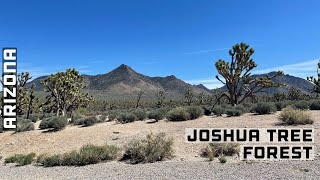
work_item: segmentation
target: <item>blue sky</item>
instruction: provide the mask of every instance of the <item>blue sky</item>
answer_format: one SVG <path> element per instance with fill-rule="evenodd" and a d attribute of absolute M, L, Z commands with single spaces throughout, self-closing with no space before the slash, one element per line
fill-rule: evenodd
<path fill-rule="evenodd" d="M 74 67 L 84 74 L 99 74 L 108 72 L 123 63 L 129 65 L 138 72 L 151 76 L 165 76 L 173 74 L 179 78 L 194 84 L 202 83 L 211 89 L 220 85 L 214 78 L 217 73 L 213 63 L 220 58 L 229 61 L 228 49 L 237 42 L 245 42 L 251 45 L 256 51 L 254 58 L 258 66 L 255 73 L 264 73 L 279 69 L 293 75 L 304 77 L 315 74 L 317 60 L 320 59 L 320 0 L 274 0 L 262 1 L 246 0 L 236 1 L 202 0 L 198 1 L 192 0 L 123 0 L 49 1 L 32 0 L 28 1 L 19 0 L 1 2 L 0 20 L 0 47 L 18 47 L 18 65 L 19 71 L 28 71 L 35 77 L 52 73 Z"/>

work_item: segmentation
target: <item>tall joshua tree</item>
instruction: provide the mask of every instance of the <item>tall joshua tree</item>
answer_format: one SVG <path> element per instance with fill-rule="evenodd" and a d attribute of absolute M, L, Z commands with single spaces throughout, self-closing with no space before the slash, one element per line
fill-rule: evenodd
<path fill-rule="evenodd" d="M 47 108 L 48 111 L 55 111 L 57 116 L 65 116 L 67 112 L 71 112 L 79 107 L 88 105 L 90 101 L 93 101 L 93 98 L 86 93 L 85 95 L 82 91 L 85 87 L 83 76 L 81 76 L 77 70 L 73 69 L 67 69 L 66 72 L 59 72 L 55 74 L 49 76 L 41 82 L 45 87 L 45 91 L 50 93 L 46 98 L 46 102 L 42 105 Z"/>
<path fill-rule="evenodd" d="M 185 96 L 186 102 L 188 106 L 192 105 L 193 101 L 194 95 L 193 91 L 189 89 L 189 90 L 186 91 Z"/>
<path fill-rule="evenodd" d="M 319 61 L 317 70 L 317 74 L 318 78 L 311 76 L 312 77 L 307 77 L 307 80 L 314 84 L 314 86 L 312 90 L 310 91 L 313 93 L 317 94 L 319 97 L 320 93 L 320 59 Z"/>
<path fill-rule="evenodd" d="M 140 107 L 139 106 L 139 105 L 142 95 L 146 92 L 142 90 L 140 91 L 139 92 L 137 98 L 136 104 L 136 108 Z"/>
<path fill-rule="evenodd" d="M 251 72 L 257 65 L 251 57 L 254 53 L 254 49 L 249 47 L 250 46 L 244 43 L 240 43 L 233 46 L 231 50 L 229 50 L 229 54 L 231 57 L 231 62 L 226 62 L 225 60 L 219 59 L 215 64 L 216 68 L 218 72 L 224 79 L 220 79 L 218 75 L 216 77 L 219 81 L 223 83 L 227 87 L 228 91 L 221 96 L 226 96 L 232 106 L 242 103 L 247 97 L 253 97 L 257 93 L 261 92 L 267 88 L 274 87 L 278 87 L 284 84 L 272 82 L 272 79 L 278 76 L 283 75 L 283 72 L 279 71 L 275 74 L 271 76 L 260 77 L 254 78 L 251 74 Z"/>
<path fill-rule="evenodd" d="M 164 95 L 164 91 L 159 91 L 157 94 L 157 106 L 158 108 L 162 107 L 164 102 L 165 96 Z"/>

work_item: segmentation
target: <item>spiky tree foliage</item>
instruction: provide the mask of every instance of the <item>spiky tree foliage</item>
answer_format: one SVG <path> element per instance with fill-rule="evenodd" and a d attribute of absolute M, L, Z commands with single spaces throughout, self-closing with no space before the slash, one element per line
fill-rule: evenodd
<path fill-rule="evenodd" d="M 140 107 L 139 106 L 140 101 L 142 96 L 145 92 L 146 91 L 141 91 L 143 90 L 139 91 L 137 98 L 136 105 L 135 109 L 136 108 Z"/>
<path fill-rule="evenodd" d="M 229 63 L 224 60 L 220 59 L 215 63 L 216 68 L 218 72 L 224 79 L 220 79 L 218 75 L 216 77 L 220 82 L 227 86 L 228 92 L 223 95 L 228 98 L 230 104 L 234 106 L 241 103 L 247 98 L 252 96 L 270 87 L 278 87 L 283 84 L 273 82 L 272 79 L 279 75 L 283 75 L 283 72 L 279 71 L 274 75 L 270 76 L 254 78 L 251 74 L 251 72 L 257 65 L 251 57 L 254 53 L 254 49 L 249 47 L 250 46 L 244 43 L 240 43 L 233 46 L 229 53 L 231 57 L 231 62 Z"/>
<path fill-rule="evenodd" d="M 186 101 L 187 105 L 190 105 L 188 106 L 192 105 L 194 96 L 194 92 L 193 91 L 189 89 L 189 90 L 186 91 L 185 96 Z"/>
<path fill-rule="evenodd" d="M 198 105 L 203 105 L 205 102 L 205 97 L 204 93 L 199 93 L 198 98 Z"/>
<path fill-rule="evenodd" d="M 39 101 L 38 98 L 35 98 L 34 93 L 34 85 L 33 85 L 30 87 L 27 86 L 27 84 L 32 78 L 28 72 L 22 72 L 22 73 L 18 75 L 17 82 L 17 108 L 16 110 L 17 114 L 21 115 L 27 113 L 27 120 L 29 117 L 29 115 L 35 107 L 36 106 L 36 102 Z"/>
<path fill-rule="evenodd" d="M 301 91 L 302 90 L 297 89 L 293 87 L 290 87 L 289 91 L 288 89 L 288 95 L 287 95 L 289 100 L 298 101 L 298 100 L 302 100 L 304 95 L 303 94 Z"/>
<path fill-rule="evenodd" d="M 164 102 L 165 96 L 164 95 L 164 91 L 159 91 L 157 94 L 157 106 L 158 108 L 162 107 Z"/>
<path fill-rule="evenodd" d="M 277 102 L 285 100 L 287 97 L 286 93 L 282 92 L 275 92 L 273 95 L 273 101 L 276 101 Z"/>
<path fill-rule="evenodd" d="M 312 76 L 311 77 L 307 77 L 307 80 L 314 84 L 314 86 L 312 90 L 310 91 L 313 93 L 317 94 L 318 97 L 320 94 L 320 62 L 319 60 L 317 71 L 317 76 L 318 76 L 317 78 Z"/>
<path fill-rule="evenodd" d="M 86 94 L 81 91 L 85 88 L 84 79 L 77 70 L 73 69 L 68 69 L 64 72 L 60 72 L 51 75 L 41 82 L 45 89 L 44 91 L 51 93 L 46 97 L 46 101 L 43 105 L 47 110 L 51 112 L 51 111 L 55 112 L 57 116 L 65 116 L 67 112 L 71 112 L 80 107 L 85 107 L 90 102 L 94 99 L 86 93 Z"/>

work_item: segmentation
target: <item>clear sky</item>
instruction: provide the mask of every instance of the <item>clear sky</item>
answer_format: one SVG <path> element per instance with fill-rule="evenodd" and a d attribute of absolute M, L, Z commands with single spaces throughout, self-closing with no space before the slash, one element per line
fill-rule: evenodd
<path fill-rule="evenodd" d="M 305 77 L 309 75 L 315 75 L 316 63 L 320 56 L 320 0 L 267 0 L 263 1 L 251 0 L 135 0 L 90 0 L 65 1 L 59 0 L 51 1 L 36 0 L 24 1 L 11 0 L 0 2 L 0 47 L 18 47 L 18 65 L 19 71 L 28 71 L 35 77 L 52 73 L 74 67 L 84 74 L 99 74 L 108 72 L 123 63 L 129 65 L 138 72 L 151 76 L 165 76 L 174 74 L 179 78 L 191 83 L 202 83 L 211 88 L 219 86 L 214 77 L 217 73 L 213 63 L 220 58 L 229 60 L 228 49 L 237 42 L 245 42 L 251 45 L 256 51 L 254 58 L 258 65 L 256 73 L 263 73 L 279 69 L 296 76 Z"/>

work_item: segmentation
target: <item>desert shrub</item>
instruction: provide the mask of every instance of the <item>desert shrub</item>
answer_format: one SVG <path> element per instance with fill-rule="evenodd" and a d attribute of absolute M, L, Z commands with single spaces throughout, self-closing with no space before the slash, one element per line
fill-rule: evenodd
<path fill-rule="evenodd" d="M 220 155 L 218 159 L 219 159 L 220 163 L 224 164 L 225 162 L 226 164 L 227 160 L 224 154 Z"/>
<path fill-rule="evenodd" d="M 148 112 L 148 118 L 150 119 L 154 119 L 158 121 L 159 120 L 160 120 L 164 119 L 165 115 L 164 113 L 159 110 L 155 110 Z"/>
<path fill-rule="evenodd" d="M 137 118 L 133 113 L 122 113 L 118 116 L 116 117 L 118 118 L 116 118 L 118 122 L 123 124 L 126 123 L 134 122 Z"/>
<path fill-rule="evenodd" d="M 54 113 L 44 113 L 38 116 L 41 116 L 38 118 L 42 119 L 45 119 L 56 116 L 56 114 Z"/>
<path fill-rule="evenodd" d="M 278 111 L 280 111 L 285 108 L 292 104 L 292 102 L 290 101 L 281 101 L 279 102 L 275 102 L 275 105 Z"/>
<path fill-rule="evenodd" d="M 33 122 L 35 122 L 39 120 L 40 119 L 40 115 L 38 114 L 30 114 L 28 119 L 32 121 Z"/>
<path fill-rule="evenodd" d="M 249 112 L 249 110 L 247 108 L 240 104 L 240 105 L 235 106 L 235 109 L 241 111 L 242 113 L 243 114 Z"/>
<path fill-rule="evenodd" d="M 310 108 L 309 106 L 310 110 L 320 110 L 320 100 L 315 100 L 310 103 Z"/>
<path fill-rule="evenodd" d="M 227 108 L 226 113 L 229 117 L 234 116 L 241 116 L 242 115 L 242 111 L 235 108 L 236 107 L 232 107 L 228 109 Z"/>
<path fill-rule="evenodd" d="M 76 120 L 72 123 L 75 125 L 83 125 L 84 123 L 84 119 L 86 118 L 81 118 Z"/>
<path fill-rule="evenodd" d="M 209 116 L 211 115 L 213 111 L 212 112 L 212 107 L 208 106 L 202 106 L 202 107 L 204 111 L 204 115 Z"/>
<path fill-rule="evenodd" d="M 35 129 L 34 124 L 31 120 L 27 119 L 19 119 L 21 118 L 17 119 L 16 133 L 17 132 L 30 131 Z"/>
<path fill-rule="evenodd" d="M 123 156 L 122 160 L 126 161 L 132 164 L 143 163 L 152 163 L 157 161 L 161 161 L 166 158 L 171 158 L 173 155 L 173 139 L 171 138 L 166 138 L 165 134 L 163 133 L 158 133 L 160 134 L 152 135 L 154 134 L 149 134 L 146 138 L 138 139 L 130 141 L 126 146 L 125 144 L 125 152 Z"/>
<path fill-rule="evenodd" d="M 79 156 L 81 160 L 78 164 L 66 164 L 69 165 L 82 165 L 95 164 L 99 162 L 105 161 L 112 160 L 116 159 L 119 155 L 120 149 L 116 146 L 110 145 L 98 146 L 89 144 L 82 147 L 79 152 Z M 63 160 L 62 162 L 63 166 L 65 162 Z M 70 156 L 73 157 L 78 157 L 76 156 Z"/>
<path fill-rule="evenodd" d="M 137 118 L 137 120 L 143 120 L 147 118 L 147 114 L 144 110 L 140 109 L 137 109 L 132 112 Z"/>
<path fill-rule="evenodd" d="M 84 126 L 86 127 L 91 126 L 99 122 L 98 118 L 94 116 L 90 116 L 92 117 L 88 117 L 84 118 L 83 123 Z"/>
<path fill-rule="evenodd" d="M 181 107 L 178 107 L 174 109 L 169 111 L 166 117 L 168 119 L 166 120 L 173 121 L 185 121 L 189 119 L 190 119 L 190 115 L 185 109 Z"/>
<path fill-rule="evenodd" d="M 67 118 L 65 117 L 50 117 L 52 118 L 48 118 L 44 120 L 42 120 L 42 122 L 40 124 L 39 128 L 42 129 L 51 129 L 55 131 L 57 131 L 63 129 L 67 126 L 68 122 Z"/>
<path fill-rule="evenodd" d="M 281 111 L 284 107 L 285 109 L 285 104 L 282 102 L 275 102 L 276 109 L 279 111 Z"/>
<path fill-rule="evenodd" d="M 213 109 L 213 114 L 219 116 L 220 116 L 225 113 L 225 108 L 224 108 L 221 106 L 215 106 Z"/>
<path fill-rule="evenodd" d="M 58 154 L 50 156 L 44 155 L 38 157 L 37 162 L 47 167 L 58 166 L 82 166 L 92 164 L 94 164 L 105 161 L 113 160 L 117 159 L 120 155 L 121 149 L 116 146 L 110 145 L 106 145 L 100 146 L 88 144 L 81 147 L 82 148 L 78 151 L 75 150 L 70 152 L 59 155 Z"/>
<path fill-rule="evenodd" d="M 115 120 L 118 115 L 117 113 L 113 112 L 112 113 L 108 113 L 108 121 L 111 121 Z"/>
<path fill-rule="evenodd" d="M 57 154 L 49 156 L 45 155 L 41 155 L 38 157 L 37 158 L 37 163 L 38 163 L 46 167 L 60 166 L 61 164 L 62 159 L 61 155 Z"/>
<path fill-rule="evenodd" d="M 186 108 L 186 112 L 190 115 L 190 119 L 196 119 L 204 115 L 204 111 L 201 107 L 197 106 L 190 106 Z"/>
<path fill-rule="evenodd" d="M 280 113 L 279 120 L 289 125 L 296 125 L 303 124 L 301 125 L 309 124 L 313 124 L 313 121 L 310 115 L 307 111 L 297 109 L 287 108 Z"/>
<path fill-rule="evenodd" d="M 291 106 L 297 109 L 305 110 L 309 109 L 309 104 L 305 101 L 299 101 L 295 103 Z"/>
<path fill-rule="evenodd" d="M 35 153 L 31 153 L 26 155 L 20 154 L 16 154 L 5 159 L 5 163 L 15 163 L 20 166 L 22 166 L 27 165 L 32 163 L 36 155 Z"/>
<path fill-rule="evenodd" d="M 240 150 L 240 145 L 237 143 L 209 143 L 209 144 L 206 148 L 202 149 L 201 154 L 202 157 L 207 157 L 211 161 L 216 157 L 218 157 L 222 155 L 227 156 L 232 156 L 236 154 L 239 154 Z"/>
<path fill-rule="evenodd" d="M 264 114 L 268 114 L 276 112 L 277 108 L 274 103 L 268 102 L 258 102 L 253 108 L 253 109 L 255 113 L 260 115 Z"/>
<path fill-rule="evenodd" d="M 78 120 L 83 118 L 83 116 L 82 116 L 78 113 L 72 113 L 71 116 L 71 123 L 74 123 Z"/>
<path fill-rule="evenodd" d="M 99 122 L 105 122 L 107 118 L 107 116 L 105 115 L 100 115 L 98 119 L 99 119 Z"/>

